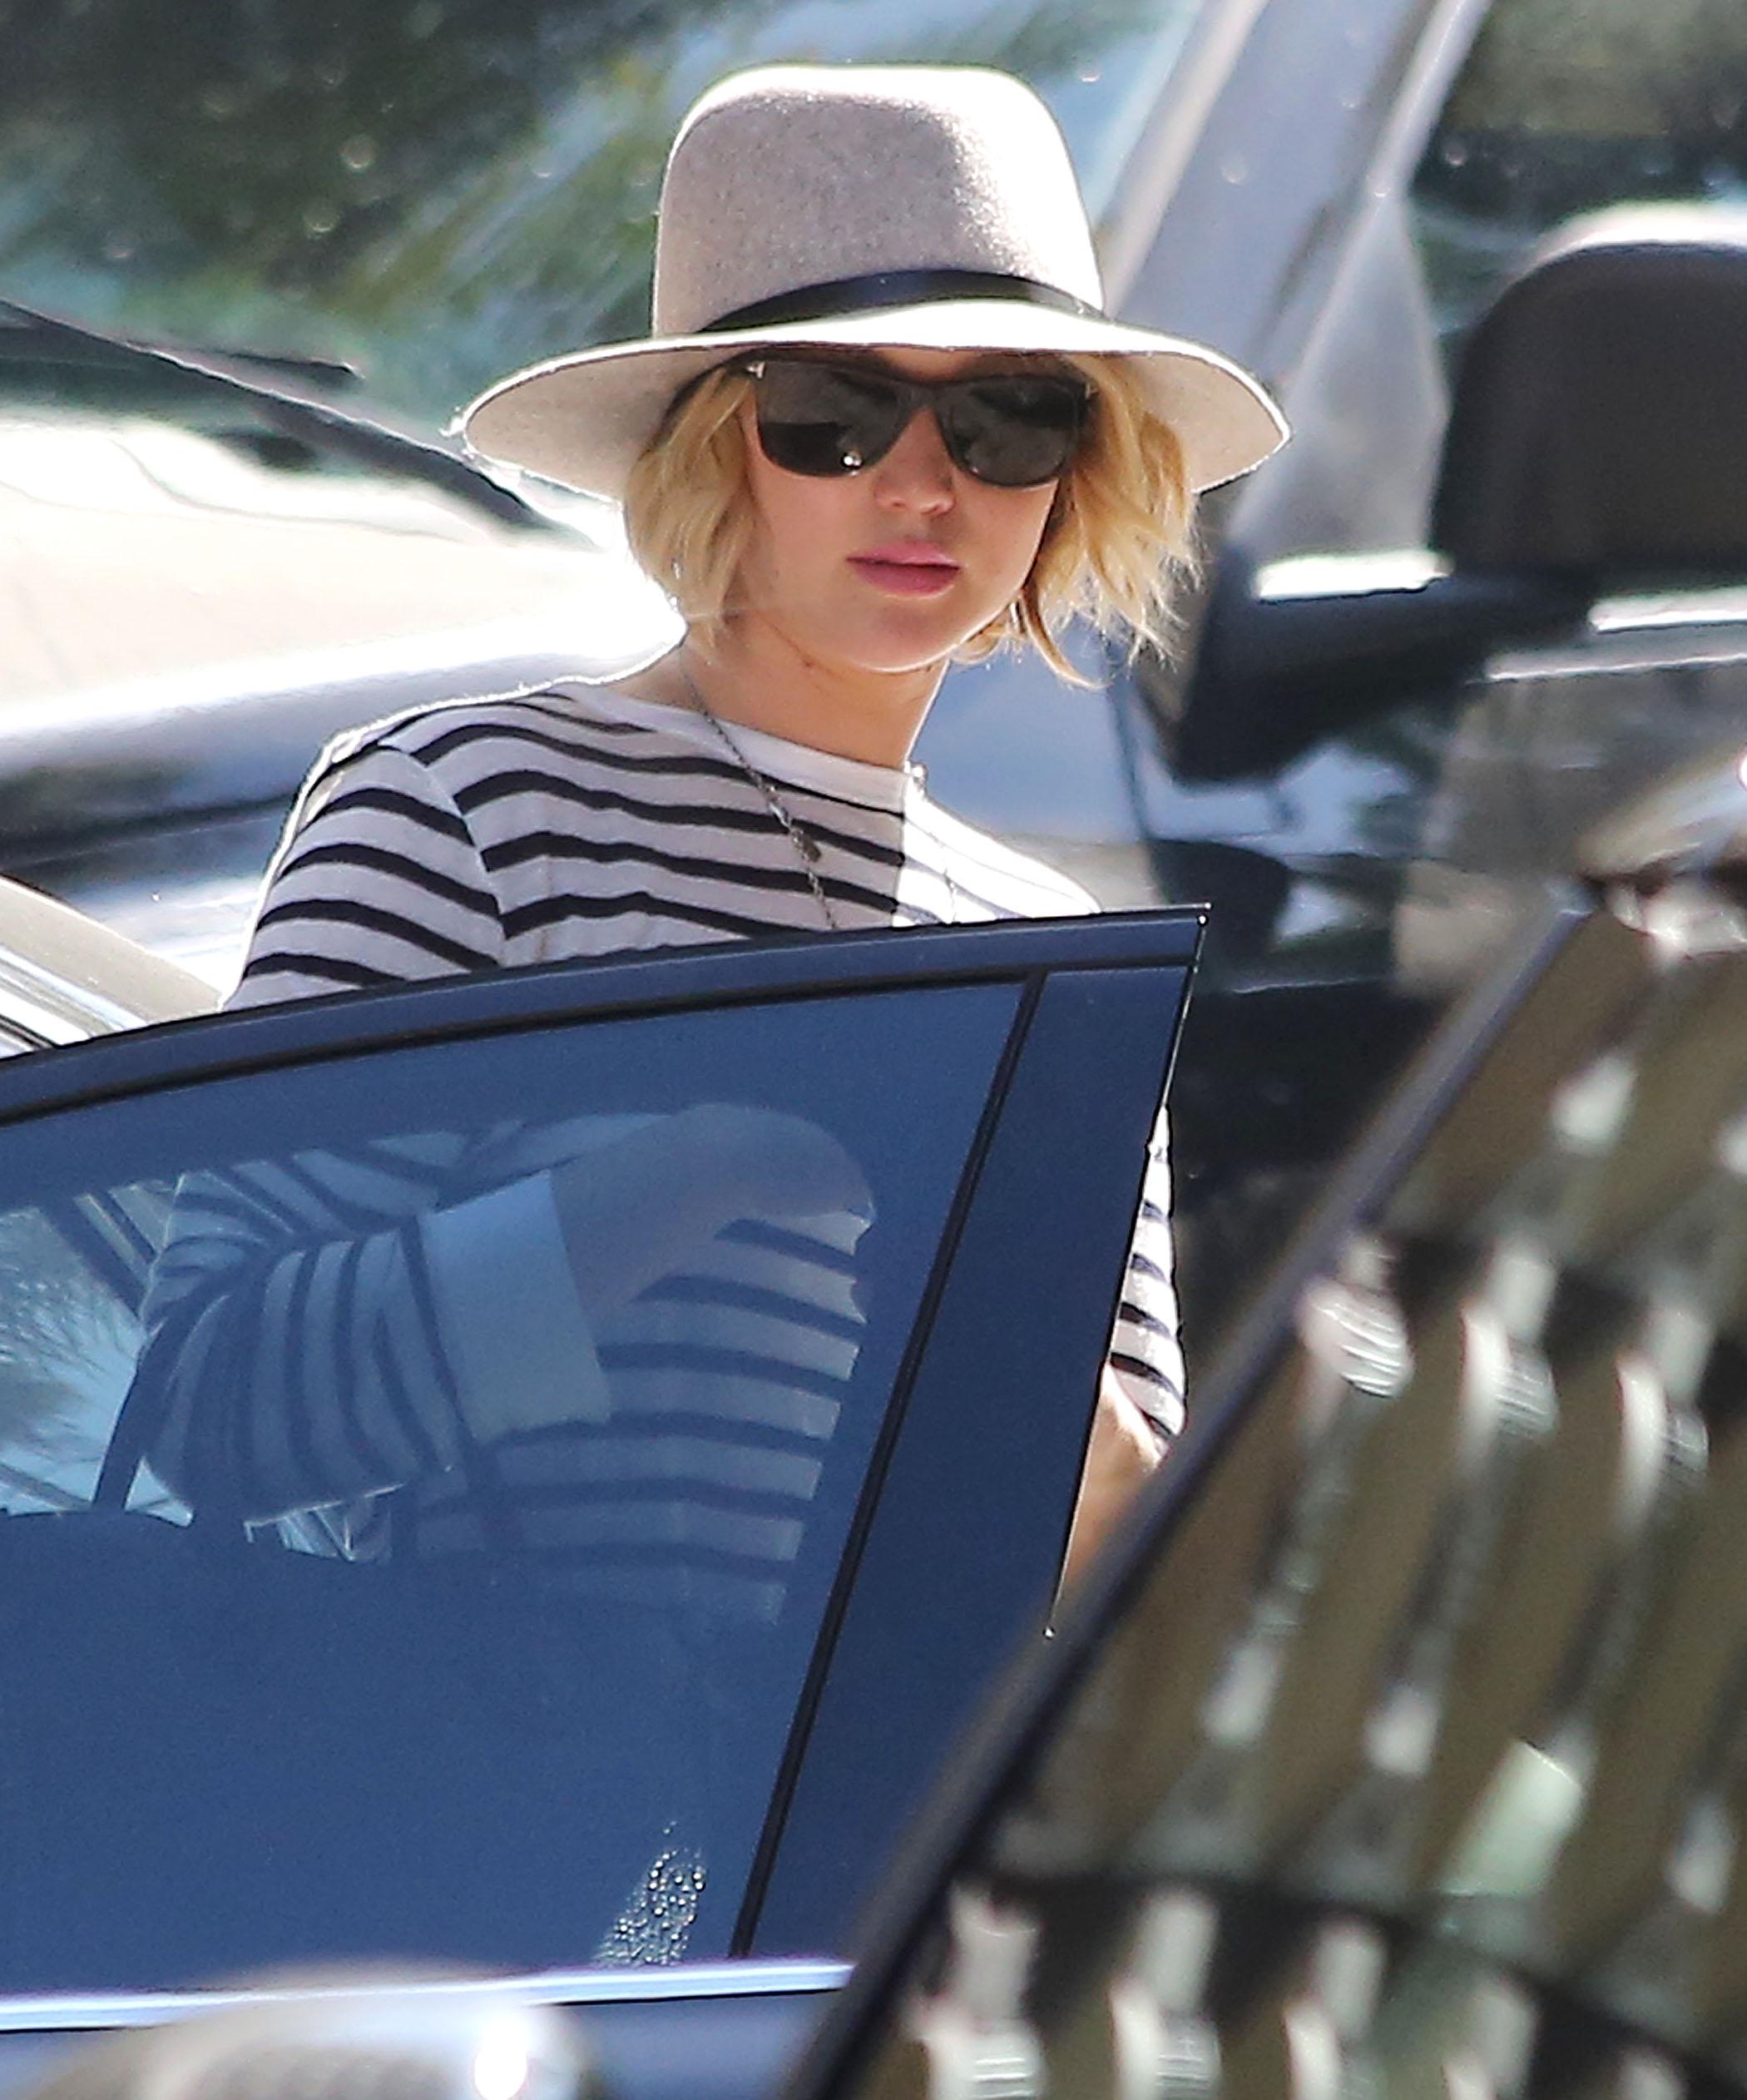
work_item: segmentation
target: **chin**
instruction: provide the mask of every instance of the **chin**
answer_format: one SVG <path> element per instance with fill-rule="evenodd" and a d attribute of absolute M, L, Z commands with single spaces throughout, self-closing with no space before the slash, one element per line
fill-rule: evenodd
<path fill-rule="evenodd" d="M 898 676 L 942 670 L 966 641 L 1000 615 L 1008 599 L 993 606 L 895 602 L 870 606 L 865 601 L 845 602 L 822 591 L 808 604 L 792 591 L 764 615 L 792 646 L 818 663 L 864 674 Z"/>
<path fill-rule="evenodd" d="M 839 651 L 865 671 L 896 676 L 944 667 L 960 648 L 997 616 L 992 612 L 968 624 L 962 617 L 948 622 L 905 623 L 900 631 L 887 627 L 881 632 L 858 636 L 858 646 Z"/>

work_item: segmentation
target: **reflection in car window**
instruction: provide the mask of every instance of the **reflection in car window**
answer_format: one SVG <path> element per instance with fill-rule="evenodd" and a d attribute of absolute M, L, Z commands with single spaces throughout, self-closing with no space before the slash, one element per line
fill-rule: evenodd
<path fill-rule="evenodd" d="M 9 1726 L 0 1745 L 0 1990 L 160 1987 L 285 1960 L 398 1953 L 533 1967 L 725 1954 L 789 1732 L 913 1325 L 1016 1006 L 1012 988 L 982 985 L 615 1022 L 378 1053 L 55 1116 L 9 1131 L 0 1247 L 0 1642 Z"/>
<path fill-rule="evenodd" d="M 1417 231 L 1443 339 L 1451 349 L 1541 235 L 1569 217 L 1611 205 L 1655 201 L 1747 202 L 1747 13 L 1728 0 L 1495 0 L 1425 154 L 1413 188 Z"/>

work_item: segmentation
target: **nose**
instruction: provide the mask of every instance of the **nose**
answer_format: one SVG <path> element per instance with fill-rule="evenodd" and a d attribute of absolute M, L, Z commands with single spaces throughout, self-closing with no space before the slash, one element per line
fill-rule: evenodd
<path fill-rule="evenodd" d="M 874 466 L 876 498 L 882 504 L 894 509 L 912 509 L 932 515 L 950 507 L 955 499 L 954 468 L 932 409 L 919 406 L 893 447 Z"/>

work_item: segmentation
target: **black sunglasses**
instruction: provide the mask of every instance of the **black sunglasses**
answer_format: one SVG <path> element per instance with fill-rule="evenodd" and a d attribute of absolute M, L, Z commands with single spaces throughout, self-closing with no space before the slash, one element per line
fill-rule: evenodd
<path fill-rule="evenodd" d="M 1071 463 L 1086 431 L 1091 405 L 1090 389 L 1078 379 L 1054 374 L 998 374 L 928 383 L 912 380 L 874 365 L 787 357 L 750 360 L 739 367 L 752 377 L 759 439 L 769 459 L 788 472 L 819 478 L 845 476 L 875 463 L 888 453 L 919 409 L 932 409 L 949 458 L 963 471 L 979 481 L 1004 488 L 1032 487 L 1057 478 Z"/>

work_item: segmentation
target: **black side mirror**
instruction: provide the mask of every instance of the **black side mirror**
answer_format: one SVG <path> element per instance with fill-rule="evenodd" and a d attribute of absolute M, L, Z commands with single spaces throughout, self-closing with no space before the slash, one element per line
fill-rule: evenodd
<path fill-rule="evenodd" d="M 1329 557 L 1317 588 L 1302 587 L 1303 562 L 1254 568 L 1235 550 L 1215 587 L 1173 747 L 1183 777 L 1212 780 L 1266 771 L 1403 699 L 1446 691 L 1497 648 L 1569 632 L 1603 591 L 1637 582 L 1667 586 L 1747 573 L 1747 214 L 1702 206 L 1627 207 L 1574 223 L 1545 243 L 1476 325 L 1457 376 L 1421 575 L 1405 584 L 1380 577 L 1377 555 Z"/>
<path fill-rule="evenodd" d="M 1407 700 L 1450 691 L 1497 648 L 1558 636 L 1577 627 L 1594 601 L 1594 591 L 1581 582 L 1512 570 L 1449 572 L 1427 560 L 1411 580 L 1392 580 L 1401 557 L 1348 555 L 1256 567 L 1235 548 L 1222 559 L 1204 618 L 1195 673 L 1170 748 L 1175 770 L 1183 780 L 1216 781 L 1274 771 L 1329 737 Z"/>

